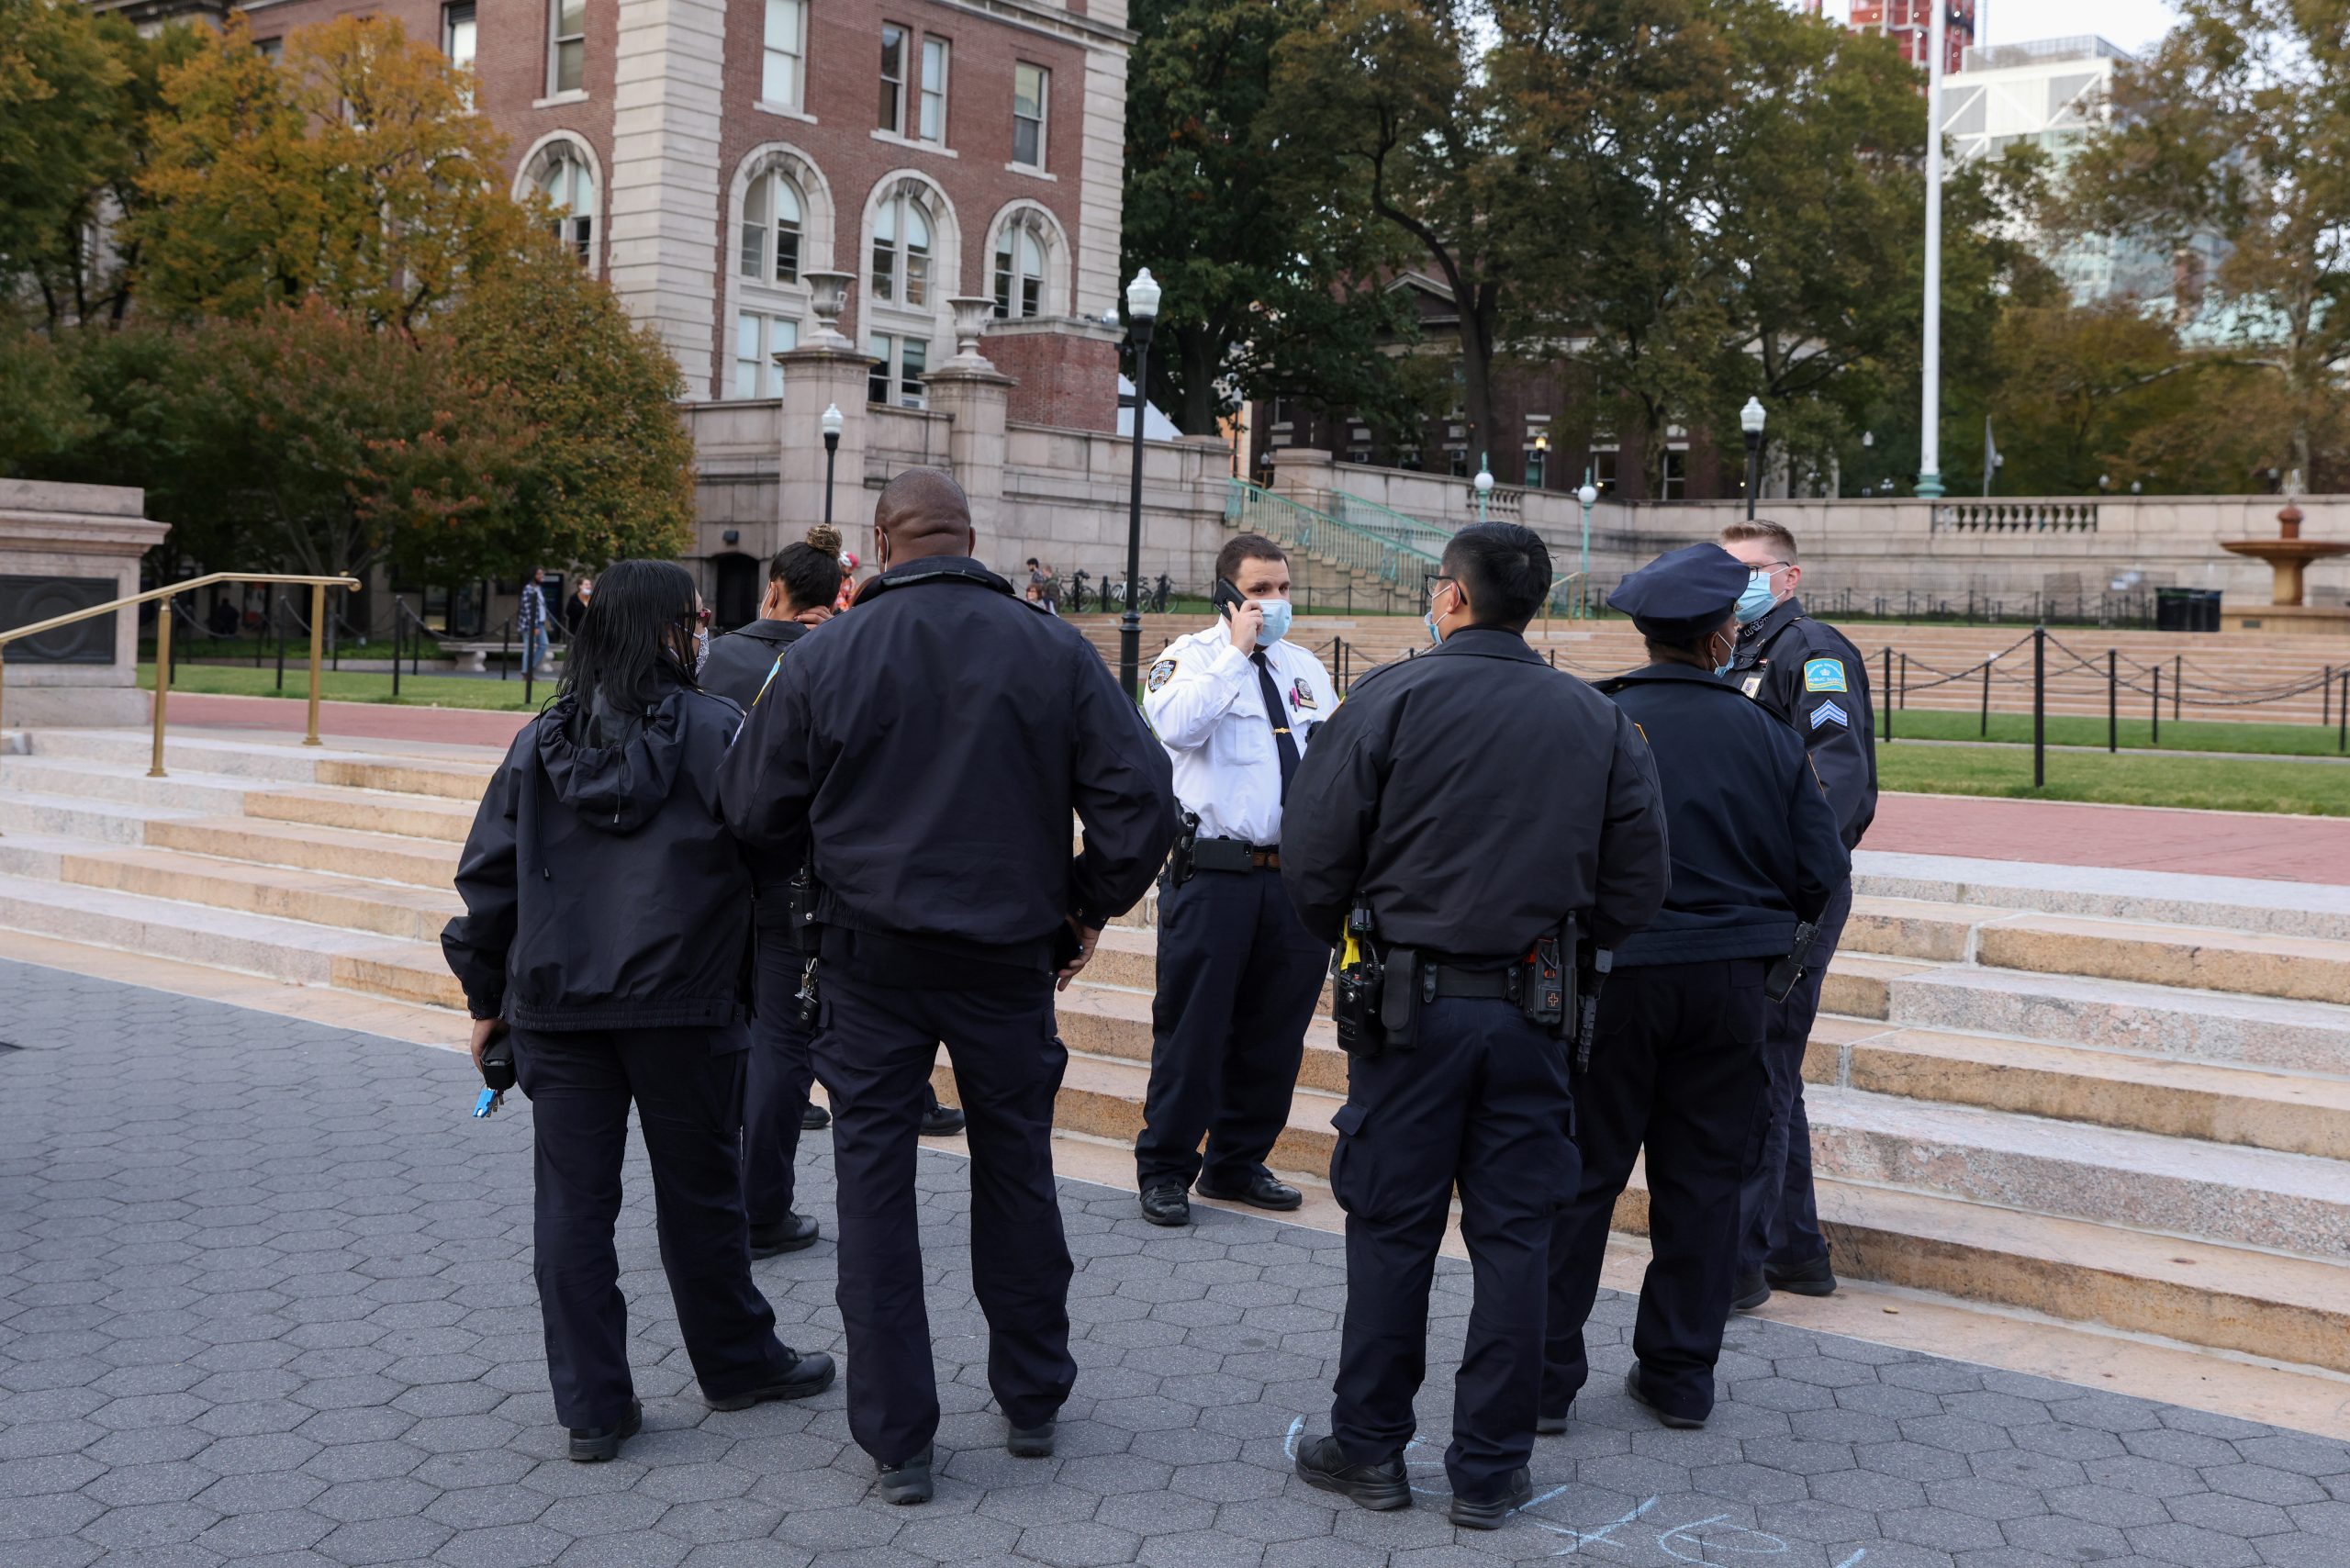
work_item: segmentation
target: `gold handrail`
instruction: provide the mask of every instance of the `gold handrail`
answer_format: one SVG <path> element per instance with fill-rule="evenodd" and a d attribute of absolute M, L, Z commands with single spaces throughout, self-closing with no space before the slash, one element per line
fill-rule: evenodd
<path fill-rule="evenodd" d="M 0 701 L 5 700 L 5 650 L 8 644 L 84 620 L 223 582 L 307 585 L 312 588 L 307 745 L 322 745 L 319 730 L 326 590 L 332 586 L 353 590 L 362 585 L 353 577 L 278 574 L 218 572 L 177 582 L 0 633 Z M 164 778 L 164 742 L 167 701 L 171 677 L 171 608 L 167 603 L 158 614 L 151 778 Z"/>

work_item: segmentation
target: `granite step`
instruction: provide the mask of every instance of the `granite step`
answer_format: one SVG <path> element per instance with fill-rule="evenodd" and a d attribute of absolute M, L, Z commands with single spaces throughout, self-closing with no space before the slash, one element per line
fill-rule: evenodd
<path fill-rule="evenodd" d="M 254 781 L 227 774 L 175 773 L 163 778 L 149 778 L 145 761 L 129 765 L 46 756 L 0 755 L 0 794 L 28 794 L 69 797 L 86 801 L 116 801 L 188 812 L 234 814 L 245 809 L 246 797 L 256 788 Z"/>
<path fill-rule="evenodd" d="M 2328 1003 L 2191 990 L 2131 980 L 1956 967 L 1917 970 L 1889 982 L 1888 1021 L 1900 1025 L 1954 1030 L 2219 1063 L 2350 1076 L 2350 1009 Z"/>
<path fill-rule="evenodd" d="M 181 772 L 291 784 L 341 784 L 477 801 L 502 752 L 495 748 L 434 745 L 429 743 L 376 743 L 343 741 L 311 748 L 285 734 L 173 730 L 166 739 L 166 765 L 174 778 Z M 42 730 L 30 733 L 28 754 L 37 758 L 69 759 L 145 770 L 151 758 L 151 736 L 146 730 Z"/>
<path fill-rule="evenodd" d="M 1840 1274 L 2255 1357 L 2350 1373 L 2350 1266 L 2337 1260 L 2288 1256 L 1914 1192 L 1822 1178 L 1816 1188 L 1820 1216 Z M 1639 1176 L 1615 1210 L 1615 1229 L 1645 1235 L 1648 1194 Z"/>
<path fill-rule="evenodd" d="M 97 946 L 115 948 L 303 984 L 324 986 L 342 983 L 341 960 L 376 955 L 392 943 L 381 935 L 314 924 L 308 922 L 154 898 L 114 889 L 0 875 L 0 926 Z"/>
<path fill-rule="evenodd" d="M 2350 1166 L 2333 1159 L 1951 1103 L 1821 1085 L 1807 1091 L 1816 1171 L 1819 1176 L 2177 1236 L 2350 1262 Z"/>
<path fill-rule="evenodd" d="M 2098 917 L 2350 940 L 2350 887 L 2157 871 L 2103 868 L 2088 873 L 2076 866 L 1863 850 L 1855 855 L 1854 888 L 1861 897 L 1922 901 L 1959 906 Z"/>
<path fill-rule="evenodd" d="M 1805 1076 L 1816 1084 L 2157 1134 L 2172 1137 L 2350 1160 L 2350 1078 L 2273 1070 L 1935 1030 L 1892 1029 L 1822 1017 L 1810 1040 Z"/>
<path fill-rule="evenodd" d="M 458 846 L 443 841 L 271 820 L 212 817 L 151 823 L 144 841 L 150 846 L 229 859 L 330 872 L 346 876 L 440 890 L 451 889 L 459 857 Z"/>
<path fill-rule="evenodd" d="M 147 842 L 151 832 L 161 824 L 198 820 L 199 813 L 165 805 L 91 797 L 79 794 L 53 794 L 12 789 L 0 792 L 0 834 L 42 834 L 112 845 L 134 845 Z"/>
<path fill-rule="evenodd" d="M 433 945 L 435 954 L 442 927 L 464 908 L 453 891 L 154 848 L 128 848 L 62 855 L 56 875 L 64 882 L 298 921 L 319 926 L 369 933 Z"/>
<path fill-rule="evenodd" d="M 432 795 L 351 787 L 310 786 L 252 790 L 243 797 L 243 813 L 250 818 L 380 833 L 457 844 L 464 843 L 474 823 L 477 802 Z"/>

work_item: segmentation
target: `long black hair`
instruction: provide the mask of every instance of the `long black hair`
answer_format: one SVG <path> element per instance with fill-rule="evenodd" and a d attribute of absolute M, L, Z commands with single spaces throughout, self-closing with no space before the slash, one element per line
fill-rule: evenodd
<path fill-rule="evenodd" d="M 694 639 L 698 625 L 697 588 L 692 575 L 677 563 L 655 560 L 616 561 L 601 574 L 565 661 L 561 690 L 587 712 L 594 708 L 594 696 L 600 691 L 610 707 L 623 712 L 643 713 L 657 704 L 661 677 L 694 687 Z"/>
<path fill-rule="evenodd" d="M 768 574 L 771 582 L 781 582 L 795 611 L 832 607 L 838 595 L 843 575 L 839 558 L 843 537 L 838 529 L 825 523 L 809 528 L 805 542 L 786 546 L 773 558 Z"/>

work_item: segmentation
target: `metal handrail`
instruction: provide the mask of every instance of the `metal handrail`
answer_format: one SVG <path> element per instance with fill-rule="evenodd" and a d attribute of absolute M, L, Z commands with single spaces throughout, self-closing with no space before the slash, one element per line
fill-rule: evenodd
<path fill-rule="evenodd" d="M 1349 524 L 1287 497 L 1236 477 L 1228 481 L 1226 518 L 1230 524 L 1261 532 L 1294 549 L 1322 555 L 1347 569 L 1366 571 L 1393 592 L 1409 591 L 1409 578 L 1439 568 L 1439 555 Z"/>
<path fill-rule="evenodd" d="M 306 745 L 321 745 L 319 727 L 322 659 L 322 640 L 326 619 L 326 590 L 332 586 L 355 590 L 362 584 L 353 577 L 281 574 L 218 572 L 161 587 L 0 633 L 0 701 L 5 701 L 5 653 L 7 644 L 85 620 L 220 583 L 308 584 L 312 589 L 310 632 L 310 678 Z M 149 777 L 164 778 L 164 739 L 171 672 L 172 615 L 165 611 L 157 618 L 156 678 L 152 719 L 152 756 Z"/>
<path fill-rule="evenodd" d="M 1440 556 L 1456 531 L 1341 489 L 1323 491 L 1328 514 L 1348 525 L 1389 539 L 1397 543 Z"/>

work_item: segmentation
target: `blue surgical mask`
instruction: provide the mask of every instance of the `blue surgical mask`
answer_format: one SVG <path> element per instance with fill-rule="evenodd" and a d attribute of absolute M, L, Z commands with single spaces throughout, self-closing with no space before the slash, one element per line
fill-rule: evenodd
<path fill-rule="evenodd" d="M 1758 620 L 1768 612 L 1775 602 L 1771 571 L 1758 570 L 1751 575 L 1749 583 L 1736 603 L 1736 617 L 1741 624 Z"/>
<path fill-rule="evenodd" d="M 1293 610 L 1292 603 L 1285 599 L 1261 599 L 1251 601 L 1261 612 L 1263 621 L 1257 638 L 1259 647 L 1267 647 L 1283 639 L 1291 627 Z"/>

